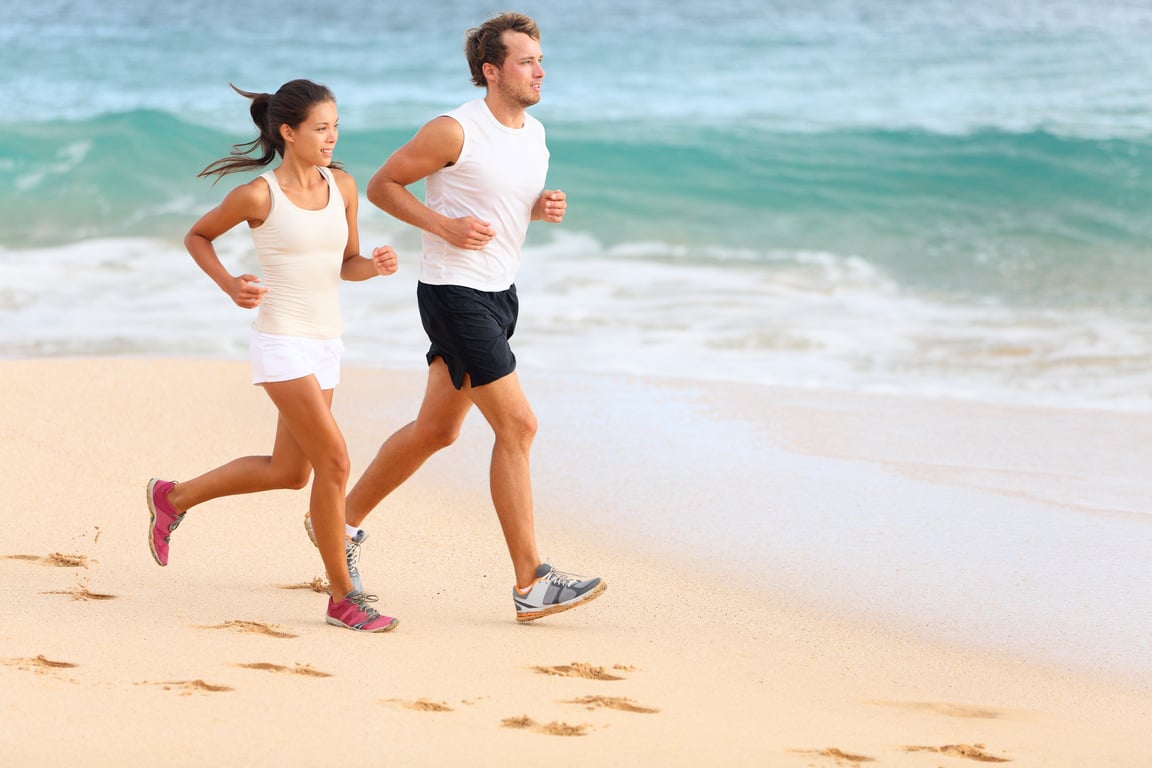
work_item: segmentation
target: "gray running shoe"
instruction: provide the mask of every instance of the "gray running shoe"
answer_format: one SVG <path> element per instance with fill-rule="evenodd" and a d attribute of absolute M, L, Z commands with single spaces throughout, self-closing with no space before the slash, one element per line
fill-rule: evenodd
<path fill-rule="evenodd" d="M 368 537 L 367 532 L 361 529 L 355 538 L 345 537 L 346 557 L 349 573 L 355 592 L 364 592 L 358 568 L 361 547 Z M 310 514 L 306 513 L 304 520 L 304 525 L 307 534 L 314 546 L 318 546 L 315 537 Z"/>
<path fill-rule="evenodd" d="M 599 577 L 590 579 L 558 571 L 549 563 L 543 563 L 536 569 L 535 580 L 526 593 L 514 586 L 513 594 L 517 622 L 527 622 L 570 609 L 593 600 L 605 591 L 606 585 Z"/>

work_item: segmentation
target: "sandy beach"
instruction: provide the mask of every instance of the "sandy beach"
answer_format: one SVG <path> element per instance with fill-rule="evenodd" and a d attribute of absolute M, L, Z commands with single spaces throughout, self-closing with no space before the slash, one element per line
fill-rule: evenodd
<path fill-rule="evenodd" d="M 522 374 L 542 422 L 534 466 L 541 549 L 562 569 L 604 576 L 609 590 L 589 606 L 525 626 L 513 621 L 510 567 L 486 488 L 488 433 L 471 418 L 458 444 L 439 454 L 368 520 L 363 572 L 383 611 L 401 618 L 397 632 L 363 636 L 324 625 L 320 559 L 301 528 L 308 492 L 281 492 L 219 500 L 194 509 L 174 536 L 169 567 L 158 568 L 147 551 L 144 487 L 150 477 L 187 478 L 235 456 L 268 451 L 276 414 L 242 361 L 94 359 L 0 361 L 0 505 L 0 764 L 7 766 L 399 765 L 718 766 L 956 766 L 997 763 L 1043 768 L 1151 765 L 1152 679 L 1144 649 L 1130 643 L 1152 615 L 1145 582 L 1112 584 L 1130 611 L 1063 590 L 1058 574 L 1083 566 L 1053 567 L 1055 593 L 1036 583 L 1030 544 L 1049 552 L 1041 519 L 1086 521 L 1066 546 L 1096 563 L 1093 530 L 1139 549 L 1148 541 L 1150 415 L 1061 411 L 769 389 L 634 381 L 605 394 L 592 379 Z M 421 371 L 346 370 L 335 401 L 358 475 L 382 438 L 412 417 L 423 389 Z M 855 523 L 822 528 L 821 519 L 861 508 L 868 497 L 902 510 L 914 498 L 940 539 L 916 538 L 904 522 L 861 513 Z M 726 558 L 706 522 L 743 495 L 765 504 Z M 1016 521 L 979 533 L 988 557 L 956 580 L 948 563 L 980 516 L 1014 513 Z M 875 552 L 876 603 L 862 600 L 854 549 Z M 1064 614 L 1120 623 L 1117 637 L 1062 629 Z M 1000 546 L 1022 554 L 1018 580 L 999 586 Z M 801 554 L 766 566 L 754 546 L 770 539 Z M 698 525 L 658 525 L 699 502 Z M 865 519 L 892 533 L 872 539 Z M 949 512 L 977 515 L 946 527 Z M 747 466 L 730 461 L 734 449 L 750 457 Z"/>

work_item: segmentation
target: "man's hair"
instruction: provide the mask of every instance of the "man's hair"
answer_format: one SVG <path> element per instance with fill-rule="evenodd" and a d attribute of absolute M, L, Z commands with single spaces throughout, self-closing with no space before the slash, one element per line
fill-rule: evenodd
<path fill-rule="evenodd" d="M 483 66 L 488 62 L 500 68 L 508 53 L 502 37 L 504 32 L 509 31 L 522 33 L 537 41 L 541 40 L 539 30 L 534 20 L 526 15 L 517 13 L 505 13 L 489 19 L 478 27 L 470 29 L 466 34 L 465 50 L 471 73 L 472 82 L 479 87 L 487 87 L 487 82 L 483 72 Z"/>

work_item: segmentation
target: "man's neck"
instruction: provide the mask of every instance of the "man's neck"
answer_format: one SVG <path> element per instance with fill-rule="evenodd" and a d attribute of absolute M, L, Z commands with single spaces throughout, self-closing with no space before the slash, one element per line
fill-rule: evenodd
<path fill-rule="evenodd" d="M 484 100 L 489 110 L 497 121 L 509 128 L 518 129 L 524 127 L 526 108 L 518 104 L 511 104 L 489 91 L 485 96 Z"/>

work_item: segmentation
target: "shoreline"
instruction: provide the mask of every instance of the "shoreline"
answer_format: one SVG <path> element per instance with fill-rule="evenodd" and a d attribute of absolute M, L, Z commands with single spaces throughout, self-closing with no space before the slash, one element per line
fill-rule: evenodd
<path fill-rule="evenodd" d="M 598 515 L 666 558 L 680 558 L 793 607 L 837 615 L 864 626 L 1085 674 L 1102 674 L 1122 685 L 1134 683 L 1152 692 L 1152 666 L 1145 641 L 1152 629 L 1152 606 L 1143 593 L 1142 563 L 1152 542 L 1152 517 L 1144 509 L 1152 489 L 1141 447 L 1152 442 L 1152 414 L 958 401 L 910 395 L 869 394 L 697 381 L 655 381 L 631 377 L 524 373 L 523 380 L 546 393 L 575 385 L 581 400 L 534 399 L 542 425 L 536 456 L 551 457 L 568 476 L 540 488 L 538 499 L 557 505 L 576 494 L 593 510 L 621 505 L 624 515 Z M 584 407 L 596 414 L 590 436 L 574 437 L 584 421 Z M 610 433 L 611 452 L 597 448 L 596 430 Z M 597 481 L 581 485 L 579 473 L 588 467 Z M 558 432 L 563 450 L 551 454 L 550 441 Z"/>
<path fill-rule="evenodd" d="M 1104 440 L 1087 453 L 1082 438 L 1063 456 L 1049 436 L 1076 437 L 1080 419 L 1011 408 L 997 413 L 1009 428 L 1038 428 L 1038 442 L 997 458 L 999 486 L 989 492 L 988 467 L 945 454 L 985 447 L 987 423 L 949 405 L 954 442 L 909 444 L 875 429 L 916 434 L 930 405 L 815 393 L 524 374 L 542 426 L 534 456 L 540 549 L 561 568 L 606 576 L 609 591 L 591 605 L 524 627 L 512 619 L 507 558 L 487 493 L 485 425 L 470 420 L 457 444 L 434 458 L 366 522 L 365 583 L 402 622 L 396 633 L 368 638 L 323 625 L 323 596 L 299 587 L 322 572 L 300 525 L 307 492 L 278 492 L 213 501 L 192 512 L 176 535 L 170 567 L 158 569 L 146 552 L 143 486 L 152 475 L 189 476 L 235 456 L 268 450 L 275 412 L 238 361 L 91 359 L 0 361 L 6 472 L 0 481 L 10 520 L 0 533 L 0 589 L 9 621 L 0 631 L 0 721 L 6 722 L 0 753 L 5 763 L 37 765 L 46 758 L 84 765 L 145 765 L 158 753 L 177 766 L 217 761 L 311 765 L 327 754 L 324 732 L 352 724 L 405 765 L 504 764 L 511 749 L 567 765 L 637 764 L 838 765 L 846 754 L 902 767 L 980 754 L 1026 766 L 1132 765 L 1147 757 L 1144 734 L 1152 697 L 1141 681 L 933 639 L 931 625 L 909 633 L 881 612 L 866 622 L 851 581 L 817 585 L 840 603 L 819 602 L 777 575 L 871 542 L 854 531 L 765 572 L 728 575 L 699 527 L 686 526 L 680 514 L 716 492 L 728 455 L 714 448 L 705 476 L 685 471 L 705 457 L 675 449 L 677 436 L 703 441 L 740 436 L 729 448 L 768 462 L 742 471 L 748 486 L 729 488 L 729 500 L 769 484 L 782 497 L 766 510 L 764 528 L 778 539 L 806 532 L 799 523 L 783 528 L 794 494 L 807 496 L 811 507 L 936 487 L 946 508 L 960 484 L 982 479 L 981 497 L 1035 505 L 1037 488 L 1059 497 L 1068 487 L 1035 476 L 1036 462 L 1058 471 L 1078 456 L 1082 474 L 1070 479 L 1085 505 L 1095 476 L 1112 501 L 1144 492 L 1135 456 L 1109 476 L 1112 428 L 1093 414 Z M 412 417 L 422 392 L 423 372 L 346 369 L 334 406 L 359 474 L 382 438 Z M 885 485 L 858 497 L 859 483 L 878 478 L 844 461 L 882 466 Z M 630 529 L 600 503 L 611 498 L 628 511 L 645 510 Z M 826 499 L 809 495 L 832 474 L 840 483 Z M 57 717 L 70 725 L 58 738 L 41 733 Z M 1147 420 L 1126 427 L 1125 440 L 1142 440 Z M 750 527 L 742 544 L 754 549 L 767 540 Z M 250 737 L 266 727 L 279 734 L 272 743 Z M 906 567 L 923 567 L 912 549 Z"/>

